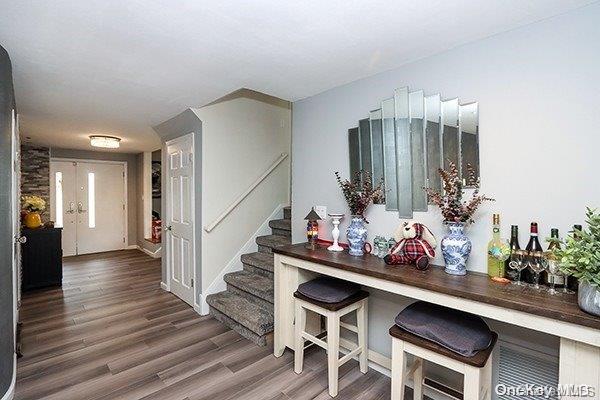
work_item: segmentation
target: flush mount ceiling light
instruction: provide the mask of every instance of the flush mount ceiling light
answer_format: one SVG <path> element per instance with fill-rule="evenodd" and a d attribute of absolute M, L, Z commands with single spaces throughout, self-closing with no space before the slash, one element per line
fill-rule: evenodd
<path fill-rule="evenodd" d="M 117 137 L 108 136 L 100 135 L 94 135 L 90 136 L 90 140 L 91 146 L 95 147 L 108 148 L 119 148 L 121 139 Z"/>

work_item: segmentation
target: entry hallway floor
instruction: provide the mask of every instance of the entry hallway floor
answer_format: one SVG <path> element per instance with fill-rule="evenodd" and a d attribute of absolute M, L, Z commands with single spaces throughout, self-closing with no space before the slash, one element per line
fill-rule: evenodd
<path fill-rule="evenodd" d="M 23 351 L 24 357 L 18 360 L 16 400 L 36 399 L 77 400 L 107 399 L 222 400 L 231 399 L 244 400 L 330 399 L 327 390 L 326 354 L 322 349 L 307 349 L 304 373 L 297 376 L 293 371 L 293 353 L 287 351 L 282 358 L 275 358 L 270 347 L 258 347 L 211 317 L 201 317 L 188 305 L 160 288 L 160 261 L 136 250 L 122 251 L 65 258 L 63 286 L 23 294 L 21 311 Z M 390 399 L 390 382 L 388 378 L 372 370 L 366 375 L 361 374 L 354 360 L 341 367 L 339 399 Z"/>

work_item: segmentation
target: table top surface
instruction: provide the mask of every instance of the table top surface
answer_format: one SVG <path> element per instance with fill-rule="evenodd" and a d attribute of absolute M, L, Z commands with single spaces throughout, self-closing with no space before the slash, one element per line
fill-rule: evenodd
<path fill-rule="evenodd" d="M 455 276 L 445 273 L 442 267 L 432 265 L 427 271 L 419 271 L 414 266 L 402 265 L 390 266 L 385 264 L 383 260 L 375 256 L 368 254 L 358 257 L 349 255 L 347 251 L 341 252 L 329 252 L 325 246 L 318 246 L 313 250 L 308 248 L 304 243 L 273 248 L 273 252 L 279 254 L 336 268 L 351 272 L 441 293 L 523 312 L 600 330 L 600 318 L 583 312 L 577 305 L 577 294 L 568 294 L 552 295 L 546 292 L 540 292 L 528 287 L 524 287 L 511 284 L 503 284 L 492 281 L 486 274 L 471 272 L 464 276 Z"/>

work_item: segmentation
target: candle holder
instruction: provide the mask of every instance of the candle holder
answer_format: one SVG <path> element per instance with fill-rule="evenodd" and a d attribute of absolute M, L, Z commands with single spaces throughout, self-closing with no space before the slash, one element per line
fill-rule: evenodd
<path fill-rule="evenodd" d="M 341 220 L 344 216 L 344 214 L 339 213 L 337 214 L 328 214 L 332 219 L 332 223 L 334 227 L 332 231 L 333 243 L 332 245 L 328 247 L 328 251 L 339 252 L 345 250 L 338 243 L 340 232 L 339 227 Z"/>

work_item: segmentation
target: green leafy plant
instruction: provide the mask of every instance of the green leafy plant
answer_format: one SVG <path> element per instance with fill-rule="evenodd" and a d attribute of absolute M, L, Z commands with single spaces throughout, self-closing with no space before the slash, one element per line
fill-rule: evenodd
<path fill-rule="evenodd" d="M 600 213 L 596 210 L 588 207 L 586 211 L 586 222 L 589 228 L 570 232 L 564 241 L 552 238 L 548 241 L 559 243 L 562 247 L 561 248 L 555 247 L 552 252 L 556 258 L 563 273 L 574 276 L 581 281 L 589 283 L 593 286 L 600 287 Z"/>

